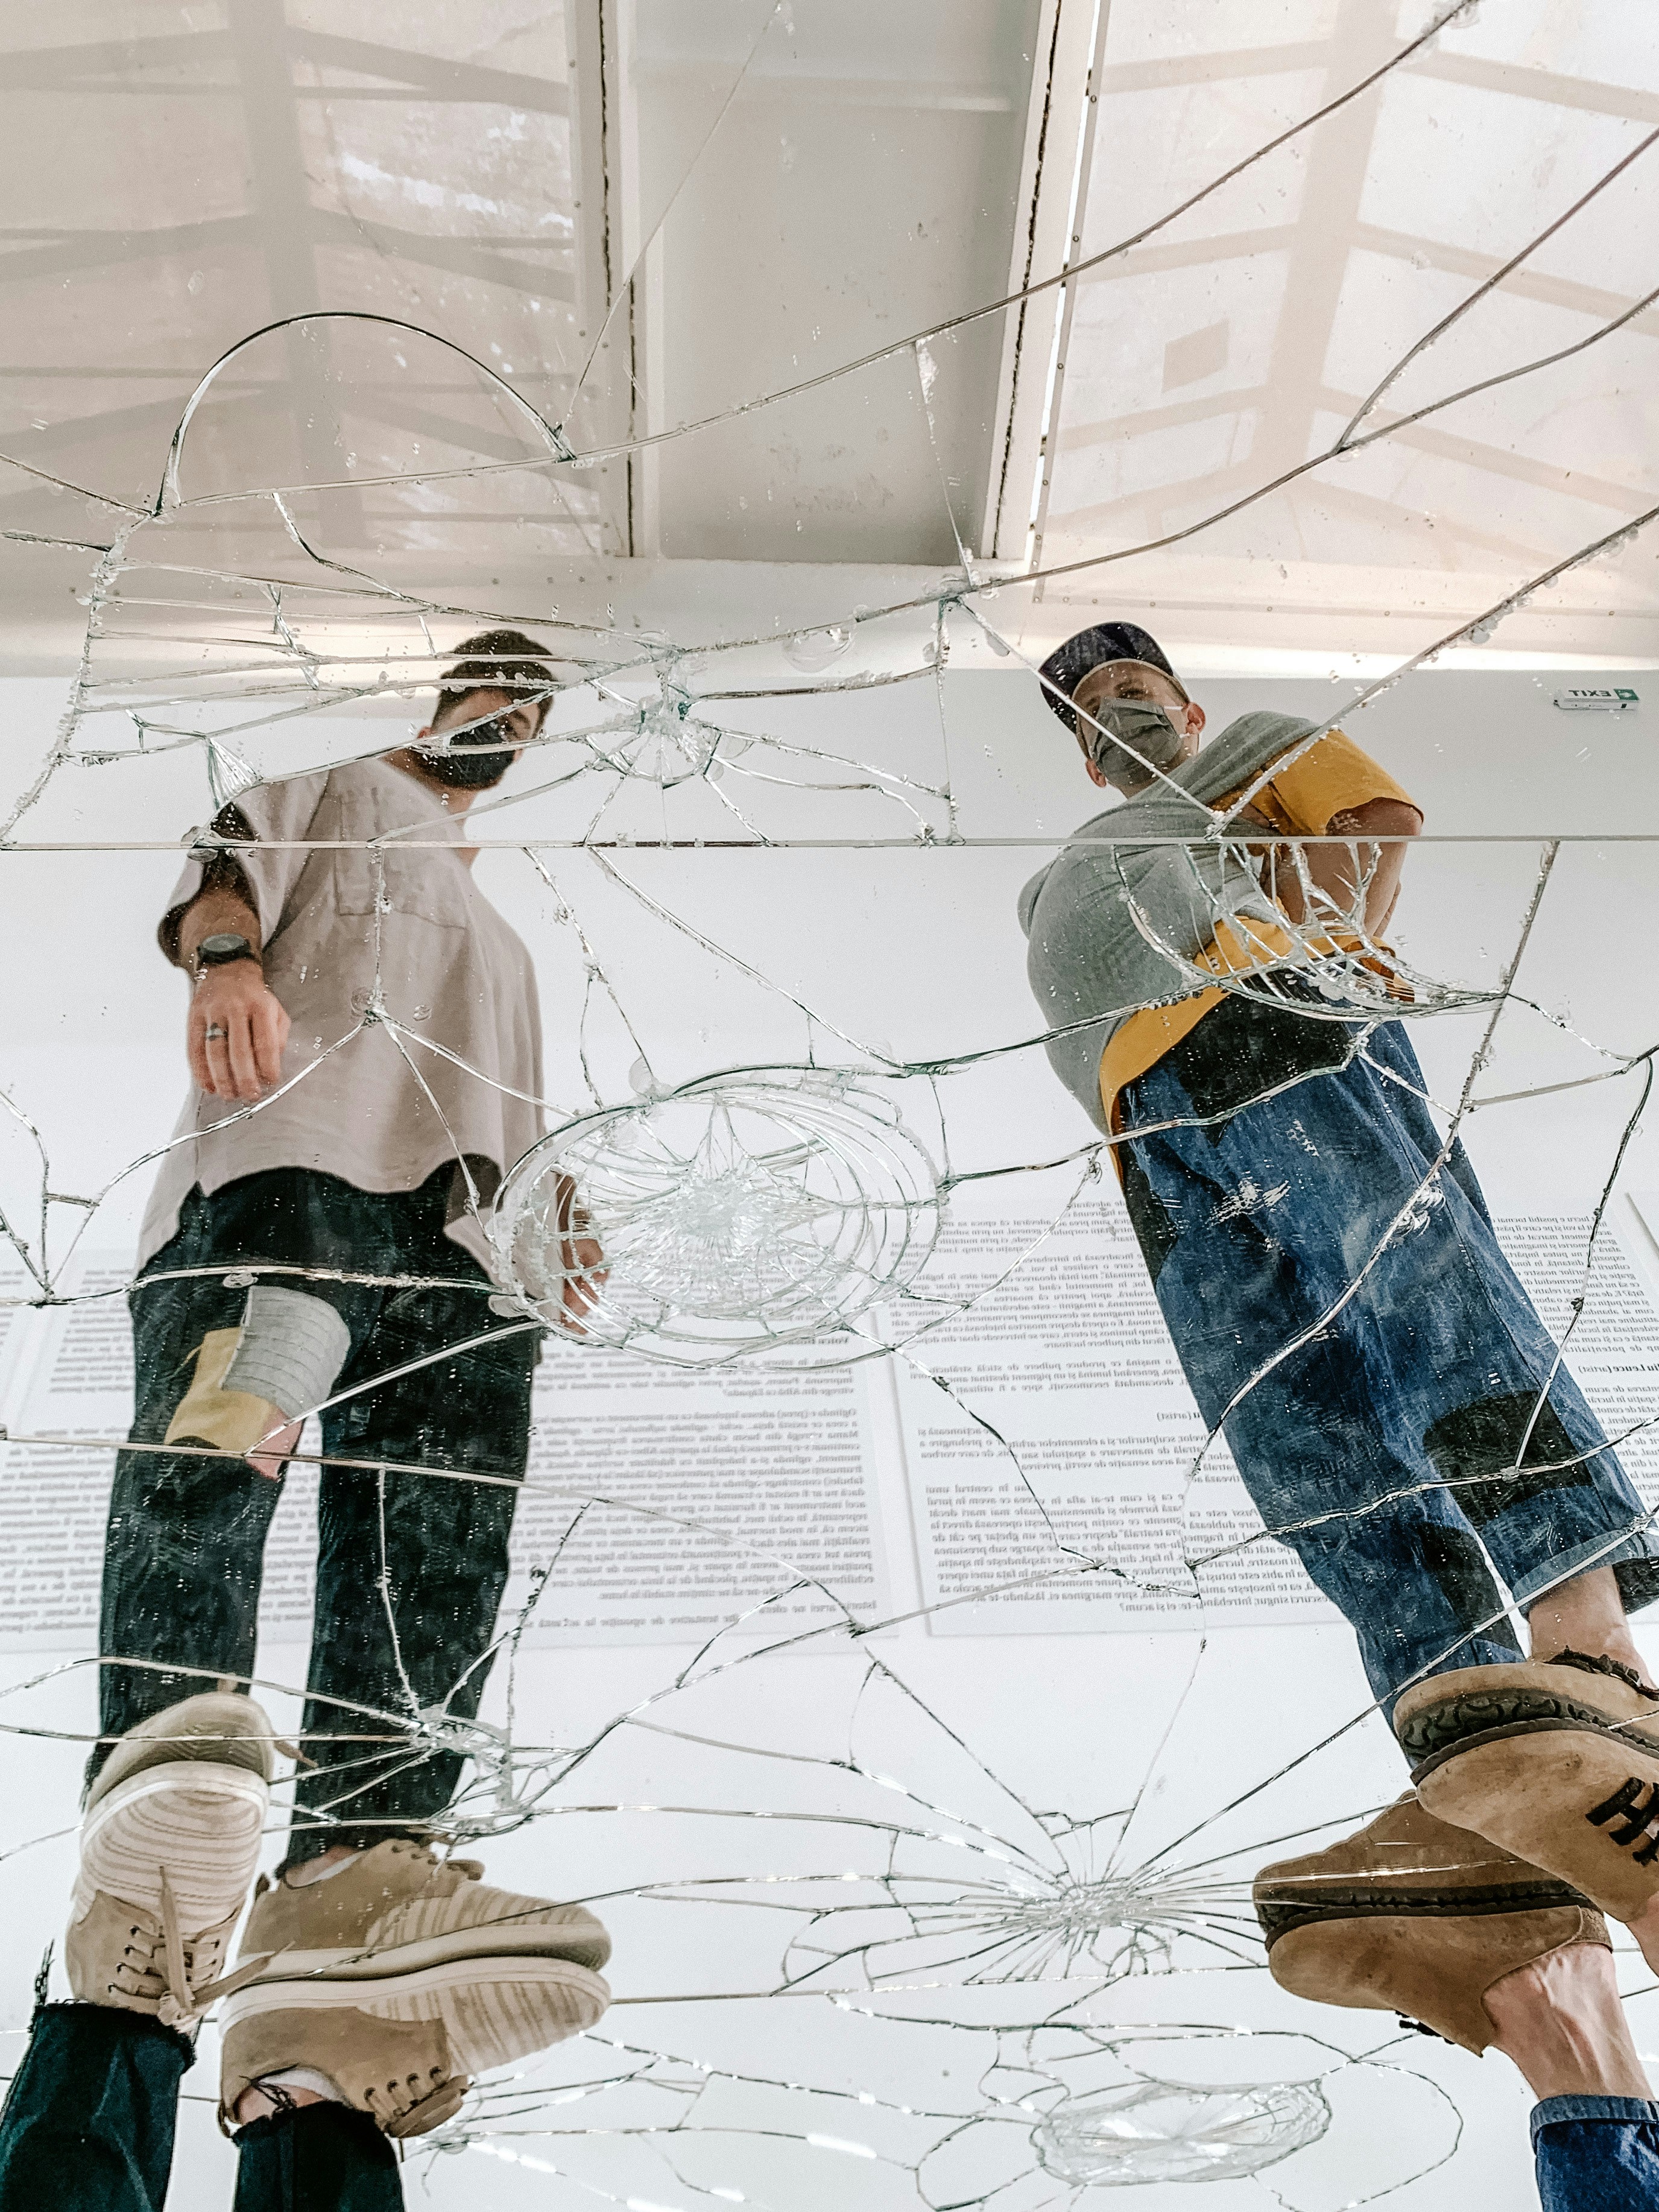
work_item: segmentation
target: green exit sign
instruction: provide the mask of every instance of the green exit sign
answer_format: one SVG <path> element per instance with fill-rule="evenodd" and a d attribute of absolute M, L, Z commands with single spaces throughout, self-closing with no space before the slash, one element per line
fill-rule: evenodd
<path fill-rule="evenodd" d="M 1573 689 L 1556 693 L 1553 703 L 1559 708 L 1571 711 L 1623 712 L 1634 710 L 1639 704 L 1638 694 L 1632 689 L 1620 687 Z"/>

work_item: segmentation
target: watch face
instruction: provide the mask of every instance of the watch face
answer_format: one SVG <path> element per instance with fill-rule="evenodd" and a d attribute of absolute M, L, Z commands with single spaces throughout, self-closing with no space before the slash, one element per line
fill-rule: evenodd
<path fill-rule="evenodd" d="M 237 933 L 216 933 L 204 939 L 198 948 L 198 960 L 210 964 L 251 956 L 252 949 L 246 938 Z"/>

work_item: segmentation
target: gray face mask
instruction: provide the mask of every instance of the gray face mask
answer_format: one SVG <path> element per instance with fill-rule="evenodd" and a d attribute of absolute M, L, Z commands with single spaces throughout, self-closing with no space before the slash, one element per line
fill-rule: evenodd
<path fill-rule="evenodd" d="M 1079 714 L 1079 726 L 1091 759 L 1110 782 L 1121 788 L 1145 784 L 1153 769 L 1166 774 L 1180 762 L 1187 738 L 1165 708 L 1141 702 L 1108 698 L 1097 702 L 1087 720 Z"/>

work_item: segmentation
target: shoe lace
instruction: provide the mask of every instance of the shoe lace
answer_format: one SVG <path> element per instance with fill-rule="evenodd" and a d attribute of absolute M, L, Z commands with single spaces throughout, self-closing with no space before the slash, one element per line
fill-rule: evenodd
<path fill-rule="evenodd" d="M 452 1894 L 463 1883 L 481 1881 L 484 1869 L 482 1861 L 452 1857 L 441 1858 L 432 1846 L 410 1839 L 395 1839 L 391 1847 L 395 1853 L 406 1854 L 423 1864 L 427 1871 L 426 1894 L 439 1896 Z"/>
<path fill-rule="evenodd" d="M 184 2031 L 198 2024 L 213 2002 L 249 1982 L 266 1965 L 268 1954 L 246 1961 L 227 1976 L 215 1975 L 223 1949 L 224 1936 L 199 1936 L 186 1948 L 171 1885 L 166 1869 L 161 1869 L 159 1946 L 161 1960 L 155 1960 L 156 1942 L 152 1938 L 149 1958 L 140 1972 L 156 1975 L 163 1984 L 157 2015 L 165 2025 Z"/>
<path fill-rule="evenodd" d="M 422 1861 L 434 1870 L 453 1869 L 469 1881 L 481 1880 L 484 1870 L 482 1861 L 467 1858 L 447 1857 L 441 1858 L 433 1845 L 408 1838 L 392 1839 L 392 1849 L 395 1853 L 405 1854 Z"/>

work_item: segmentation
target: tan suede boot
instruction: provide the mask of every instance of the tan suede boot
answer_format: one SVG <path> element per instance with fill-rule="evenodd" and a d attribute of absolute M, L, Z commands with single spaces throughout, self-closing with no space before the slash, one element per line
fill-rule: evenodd
<path fill-rule="evenodd" d="M 427 1846 L 396 1838 L 364 1851 L 321 1881 L 260 1883 L 240 1950 L 247 1962 L 268 1954 L 224 2007 L 222 2110 L 230 2115 L 243 2090 L 270 2075 L 304 2066 L 333 2080 L 344 2100 L 373 2113 L 389 2134 L 415 2134 L 437 2125 L 457 2108 L 472 2074 L 510 2063 L 592 2027 L 609 2003 L 610 1990 L 596 1971 L 610 1955 L 609 1935 L 586 1909 L 486 1887 L 477 1861 L 440 1861 Z"/>
<path fill-rule="evenodd" d="M 1611 1662 L 1564 1653 L 1553 1660 L 1464 1669 L 1432 1677 L 1401 1695 L 1395 1723 L 1423 1804 L 1441 1818 L 1473 1830 L 1571 1884 L 1601 1910 L 1622 1922 L 1636 1919 L 1659 1889 L 1659 1695 Z"/>
<path fill-rule="evenodd" d="M 1474 1833 L 1446 1824 L 1407 1795 L 1360 1831 L 1323 1850 L 1262 1869 L 1252 1892 L 1274 1980 L 1291 1993 L 1326 2003 L 1395 2012 L 1478 2054 L 1491 2043 L 1495 2029 L 1481 2000 L 1499 1978 L 1570 1942 L 1610 1943 L 1603 1919 L 1567 1885 Z"/>
<path fill-rule="evenodd" d="M 145 2013 L 178 2027 L 190 2026 L 211 2000 L 258 1863 L 273 1762 L 271 1724 L 261 1709 L 245 1695 L 209 1693 L 187 1698 L 140 1724 L 118 1741 L 90 1788 L 81 1834 L 81 1856 L 65 1948 L 65 1964 L 72 1992 L 85 2002 Z"/>

